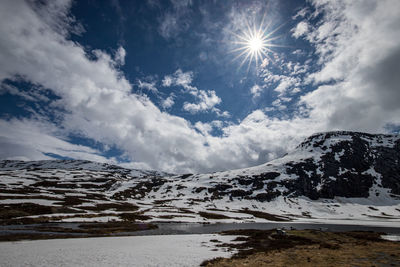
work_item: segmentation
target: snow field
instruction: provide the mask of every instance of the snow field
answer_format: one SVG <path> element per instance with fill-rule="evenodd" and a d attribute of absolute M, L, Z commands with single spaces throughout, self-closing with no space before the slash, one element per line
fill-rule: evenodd
<path fill-rule="evenodd" d="M 209 241 L 215 239 L 224 242 L 229 242 L 235 238 L 234 236 L 222 236 L 215 234 L 204 234 L 202 235 L 171 235 L 149 236 L 119 237 L 63 239 L 30 241 L 8 242 L 0 243 L 0 250 L 1 266 L 112 266 L 199 266 L 204 260 L 211 259 L 215 257 L 230 257 L 235 252 L 228 252 L 223 249 L 215 247 L 215 243 Z"/>

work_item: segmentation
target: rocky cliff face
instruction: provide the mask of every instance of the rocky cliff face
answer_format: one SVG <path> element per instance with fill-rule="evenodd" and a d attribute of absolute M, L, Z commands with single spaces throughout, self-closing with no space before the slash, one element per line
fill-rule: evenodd
<path fill-rule="evenodd" d="M 309 157 L 297 162 L 288 162 L 285 164 L 287 173 L 296 175 L 299 179 L 287 185 L 294 195 L 305 195 L 312 199 L 325 198 L 332 198 L 336 196 L 347 197 L 368 197 L 371 189 L 375 187 L 388 188 L 394 194 L 400 195 L 400 140 L 398 136 L 386 135 L 377 135 L 353 132 L 332 132 L 313 135 L 298 146 L 297 150 L 305 150 L 311 154 L 316 151 L 318 156 Z"/>

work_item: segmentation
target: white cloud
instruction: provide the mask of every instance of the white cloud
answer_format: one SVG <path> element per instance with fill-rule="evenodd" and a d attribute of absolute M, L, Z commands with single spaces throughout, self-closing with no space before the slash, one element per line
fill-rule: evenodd
<path fill-rule="evenodd" d="M 209 135 L 212 130 L 212 125 L 208 123 L 204 123 L 199 121 L 200 122 L 196 122 L 194 126 L 195 126 L 196 129 L 200 131 L 203 135 Z"/>
<path fill-rule="evenodd" d="M 224 122 L 219 120 L 215 120 L 208 123 L 204 123 L 199 121 L 195 123 L 194 127 L 205 136 L 210 135 L 213 129 L 222 129 L 224 125 Z"/>
<path fill-rule="evenodd" d="M 295 94 L 301 92 L 301 89 L 297 87 L 296 87 L 292 89 L 290 93 L 291 94 Z"/>
<path fill-rule="evenodd" d="M 298 17 L 302 18 L 306 16 L 309 12 L 309 9 L 307 8 L 303 8 L 297 12 L 296 15 L 293 16 L 292 19 L 297 19 Z"/>
<path fill-rule="evenodd" d="M 162 85 L 165 87 L 170 87 L 173 83 L 173 77 L 172 77 L 168 75 L 167 76 L 166 75 L 162 81 Z"/>
<path fill-rule="evenodd" d="M 143 89 L 154 92 L 154 93 L 158 93 L 158 89 L 156 87 L 156 82 L 154 81 L 149 82 L 138 80 L 137 82 L 137 86 L 141 89 Z"/>
<path fill-rule="evenodd" d="M 207 156 L 211 148 L 204 146 L 207 137 L 197 132 L 190 123 L 182 118 L 163 113 L 147 97 L 132 94 L 131 86 L 122 73 L 115 68 L 116 63 L 107 53 L 97 50 L 85 52 L 80 45 L 68 40 L 46 24 L 38 14 L 24 1 L 2 1 L 0 12 L 0 41 L 3 48 L 0 52 L 0 79 L 16 79 L 17 75 L 32 83 L 48 88 L 60 98 L 50 105 L 67 111 L 58 115 L 60 123 L 58 130 L 66 136 L 72 133 L 80 135 L 106 145 L 113 145 L 124 151 L 124 156 L 132 161 L 136 166 L 173 171 L 211 170 L 217 168 L 224 168 L 208 161 Z M 207 107 L 221 101 L 213 91 L 203 91 L 191 86 L 192 74 L 178 70 L 173 76 L 175 84 L 182 86 L 187 90 L 198 92 L 200 99 L 205 101 Z M 39 143 L 33 150 L 25 146 L 26 152 L 35 151 L 36 158 L 44 158 L 42 153 L 48 153 L 49 149 Z M 27 122 L 18 121 L 11 124 L 10 131 L 18 131 L 13 125 Z M 35 131 L 50 136 L 54 133 L 43 132 L 43 128 L 39 128 Z M 94 54 L 96 58 L 90 60 L 87 56 L 88 52 Z M 61 143 L 53 142 L 54 146 L 64 147 Z M 20 149 L 20 157 L 25 155 Z M 198 103 L 201 110 L 204 104 Z M 48 121 L 43 124 L 52 125 Z M 94 156 L 97 151 L 92 151 Z"/>
<path fill-rule="evenodd" d="M 80 35 L 85 32 L 84 28 L 81 24 L 76 21 L 75 17 L 70 14 L 69 11 L 72 5 L 73 1 L 71 0 L 57 0 L 53 1 L 38 1 L 31 5 L 31 8 L 34 9 L 42 21 L 46 24 L 46 28 L 49 27 L 54 31 L 68 38 L 71 33 L 73 34 Z"/>
<path fill-rule="evenodd" d="M 250 93 L 252 94 L 253 98 L 256 98 L 260 96 L 262 91 L 263 91 L 262 87 L 258 86 L 260 85 L 255 84 L 254 86 L 250 88 Z"/>
<path fill-rule="evenodd" d="M 167 99 L 162 100 L 161 104 L 164 109 L 166 109 L 171 108 L 174 104 L 175 103 L 174 99 L 174 95 L 172 93 L 171 95 L 166 98 Z"/>
<path fill-rule="evenodd" d="M 117 64 L 121 66 L 125 64 L 126 51 L 121 45 L 116 52 L 115 54 L 115 58 L 114 59 Z"/>
<path fill-rule="evenodd" d="M 300 49 L 297 49 L 291 53 L 294 55 L 303 55 L 304 53 L 304 51 Z"/>
<path fill-rule="evenodd" d="M 227 111 L 222 111 L 219 109 L 214 107 L 213 109 L 212 107 L 212 111 L 215 112 L 218 117 L 229 118 L 231 117 L 231 114 Z"/>
<path fill-rule="evenodd" d="M 35 87 L 33 89 L 29 90 L 24 90 L 26 91 L 20 90 L 15 86 L 8 84 L 0 84 L 0 95 L 7 94 L 7 93 L 13 95 L 18 96 L 28 101 L 36 102 L 39 101 L 50 102 L 49 98 L 45 96 L 45 90 Z"/>
<path fill-rule="evenodd" d="M 302 37 L 302 36 L 306 35 L 309 31 L 309 24 L 307 22 L 303 21 L 301 23 L 300 21 L 294 29 L 292 29 L 292 36 L 296 38 Z"/>
<path fill-rule="evenodd" d="M 217 116 L 224 117 L 230 117 L 229 113 L 226 111 L 222 112 L 218 109 L 215 106 L 221 103 L 221 98 L 217 96 L 215 90 L 200 90 L 196 87 L 192 85 L 193 77 L 194 75 L 192 71 L 184 72 L 179 68 L 175 73 L 171 75 L 167 75 L 163 78 L 162 83 L 164 87 L 175 86 L 179 86 L 184 88 L 186 92 L 190 94 L 195 97 L 196 101 L 195 103 L 184 102 L 183 109 L 191 113 L 195 114 L 200 112 L 211 111 L 216 112 Z"/>
<path fill-rule="evenodd" d="M 39 121 L 27 120 L 14 120 L 16 119 L 8 121 L 0 120 L 0 147 L 2 148 L 0 151 L 0 158 L 7 159 L 40 160 L 51 159 L 51 157 L 44 154 L 43 153 L 53 154 L 69 158 L 90 160 L 100 162 L 116 162 L 112 159 L 107 159 L 99 154 L 101 153 L 94 149 L 85 146 L 72 144 L 67 141 L 65 137 L 57 136 L 58 129 L 46 123 L 44 124 Z"/>
<path fill-rule="evenodd" d="M 281 111 L 286 109 L 288 107 L 285 105 L 281 103 L 286 101 L 283 100 L 281 99 L 276 99 L 276 100 L 272 102 L 272 105 L 276 108 Z"/>
<path fill-rule="evenodd" d="M 181 72 L 183 71 L 179 69 L 174 73 L 175 78 L 174 83 L 175 81 L 175 85 L 184 87 L 186 89 L 190 91 L 191 90 L 194 88 L 189 85 L 192 83 L 193 77 L 193 72 Z"/>
<path fill-rule="evenodd" d="M 185 102 L 183 108 L 183 109 L 192 113 L 196 113 L 204 111 L 211 110 L 216 105 L 220 103 L 221 103 L 221 99 L 216 95 L 215 91 L 211 90 L 206 91 L 202 90 L 197 90 L 199 91 L 194 92 L 194 94 L 198 100 L 198 102 L 196 103 L 191 103 Z"/>
<path fill-rule="evenodd" d="M 269 117 L 260 110 L 255 110 L 238 123 L 224 126 L 219 125 L 222 136 L 212 136 L 206 123 L 193 125 L 184 119 L 161 111 L 147 98 L 132 93 L 132 86 L 117 67 L 119 61 L 102 51 L 85 51 L 82 46 L 67 39 L 71 29 L 65 9 L 61 8 L 47 16 L 32 10 L 32 5 L 22 1 L 3 0 L 0 9 L 0 80 L 20 78 L 50 90 L 60 97 L 50 105 L 66 110 L 64 114 L 58 114 L 60 123 L 55 125 L 42 119 L 0 120 L 1 157 L 25 157 L 31 159 L 42 159 L 47 157 L 42 153 L 51 153 L 79 158 L 106 160 L 99 155 L 99 151 L 87 147 L 70 144 L 64 137 L 70 134 L 77 134 L 105 145 L 113 145 L 124 151 L 124 156 L 132 161 L 131 166 L 182 172 L 211 171 L 251 166 L 263 163 L 283 154 L 296 145 L 304 137 L 317 131 L 341 129 L 351 130 L 382 131 L 387 123 L 400 124 L 400 104 L 399 77 L 396 72 L 400 67 L 400 28 L 400 1 L 319 1 L 311 2 L 321 14 L 322 20 L 315 30 L 306 33 L 306 37 L 315 47 L 316 55 L 320 60 L 320 70 L 308 78 L 318 86 L 316 90 L 301 97 L 298 110 L 290 118 L 282 119 Z M 193 73 L 179 70 L 162 80 L 164 86 L 180 86 L 200 102 L 192 103 L 192 110 L 208 108 L 216 112 L 216 106 L 221 101 L 214 91 L 198 90 L 193 84 Z M 277 91 L 288 93 L 296 91 L 297 85 L 289 80 Z M 265 72 L 265 82 L 282 82 L 285 77 Z M 283 108 L 285 94 L 275 104 L 277 108 Z M 71 3 L 58 1 L 61 7 Z M 91 60 L 88 54 L 92 54 L 96 57 Z M 58 13 L 63 18 L 59 24 Z"/>
<path fill-rule="evenodd" d="M 395 71 L 400 69 L 400 17 L 400 2 L 395 0 L 371 1 L 363 1 L 313 1 L 317 13 L 324 17 L 314 32 L 308 32 L 307 37 L 314 46 L 318 54 L 321 67 L 319 71 L 310 75 L 308 79 L 318 84 L 330 81 L 331 85 L 322 85 L 315 91 L 303 97 L 301 101 L 312 108 L 311 115 L 327 121 L 330 128 L 352 129 L 370 131 L 384 131 L 384 126 L 389 123 L 400 124 L 400 93 L 399 88 L 400 78 Z"/>
<path fill-rule="evenodd" d="M 297 77 L 285 76 L 281 76 L 281 80 L 279 84 L 274 90 L 275 91 L 279 93 L 279 95 L 282 95 L 286 93 L 290 88 L 297 87 L 300 85 L 300 79 Z"/>
<path fill-rule="evenodd" d="M 184 72 L 180 69 L 178 69 L 174 74 L 165 76 L 162 81 L 162 85 L 165 87 L 176 86 L 181 86 L 185 89 L 189 91 L 193 90 L 197 90 L 191 86 L 191 84 L 193 80 L 193 72 L 189 71 L 188 72 Z"/>

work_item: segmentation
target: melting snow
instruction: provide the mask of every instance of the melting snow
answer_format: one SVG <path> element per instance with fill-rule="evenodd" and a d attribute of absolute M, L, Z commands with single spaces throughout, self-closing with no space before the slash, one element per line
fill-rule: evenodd
<path fill-rule="evenodd" d="M 149 266 L 199 266 L 204 260 L 211 259 L 215 257 L 228 257 L 234 253 L 219 248 L 214 252 L 215 246 L 209 240 L 217 239 L 223 242 L 228 242 L 235 238 L 231 236 L 223 236 L 212 234 L 205 234 L 203 235 L 173 235 L 151 236 L 117 237 L 74 239 L 42 240 L 34 241 L 4 242 L 0 243 L 0 250 L 1 266 L 99 266 L 138 266 L 142 267 Z"/>

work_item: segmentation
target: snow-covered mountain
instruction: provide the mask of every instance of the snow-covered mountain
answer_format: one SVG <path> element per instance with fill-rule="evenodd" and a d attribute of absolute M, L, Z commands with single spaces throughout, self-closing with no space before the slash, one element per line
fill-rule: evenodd
<path fill-rule="evenodd" d="M 0 203 L 2 211 L 0 219 L 5 223 L 48 221 L 76 221 L 127 220 L 200 222 L 209 221 L 229 221 L 240 222 L 247 221 L 320 220 L 347 219 L 375 221 L 379 223 L 390 222 L 400 222 L 400 135 L 377 135 L 353 132 L 326 132 L 312 135 L 284 157 L 256 167 L 206 174 L 196 174 L 174 175 L 153 171 L 131 170 L 112 165 L 82 161 L 37 161 L 33 162 L 7 161 L 0 162 Z"/>
<path fill-rule="evenodd" d="M 147 170 L 129 169 L 125 168 L 115 165 L 104 163 L 93 162 L 85 160 L 53 160 L 31 161 L 5 160 L 2 161 L 0 161 L 0 170 L 49 170 L 53 169 L 72 170 L 104 171 L 108 172 L 119 173 L 123 175 L 128 175 L 132 177 L 162 176 L 166 176 L 171 175 L 164 172 Z"/>

